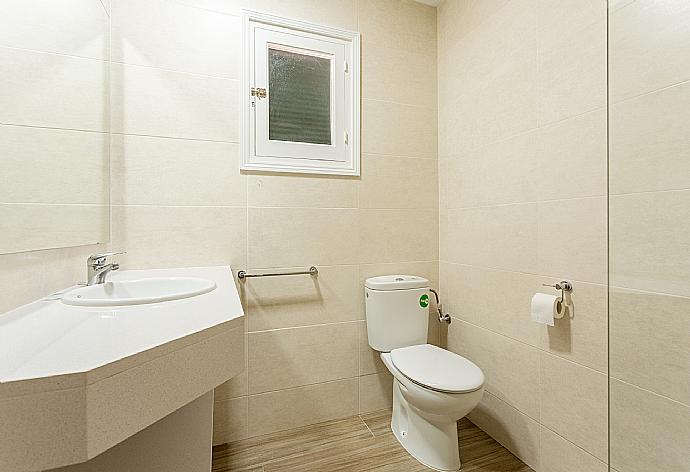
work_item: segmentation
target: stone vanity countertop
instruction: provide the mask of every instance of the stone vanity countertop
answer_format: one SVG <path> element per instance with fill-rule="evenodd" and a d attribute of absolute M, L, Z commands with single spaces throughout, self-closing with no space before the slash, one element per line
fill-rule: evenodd
<path fill-rule="evenodd" d="M 118 281 L 155 277 L 197 277 L 212 280 L 218 285 L 214 290 L 194 297 L 158 303 L 115 307 L 89 307 L 65 305 L 59 298 L 76 286 L 0 315 L 0 398 L 85 386 L 242 325 L 244 313 L 229 266 L 188 268 L 139 270 L 130 270 L 111 273 L 107 280 Z"/>

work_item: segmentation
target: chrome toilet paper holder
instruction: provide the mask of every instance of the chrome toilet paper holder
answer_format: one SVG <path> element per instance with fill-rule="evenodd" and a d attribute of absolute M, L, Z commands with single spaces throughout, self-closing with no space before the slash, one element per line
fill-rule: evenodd
<path fill-rule="evenodd" d="M 568 281 L 561 281 L 555 284 L 542 284 L 542 286 L 546 286 L 554 288 L 561 291 L 561 295 L 560 300 L 561 303 L 565 303 L 565 292 L 571 293 L 573 289 L 572 284 Z"/>

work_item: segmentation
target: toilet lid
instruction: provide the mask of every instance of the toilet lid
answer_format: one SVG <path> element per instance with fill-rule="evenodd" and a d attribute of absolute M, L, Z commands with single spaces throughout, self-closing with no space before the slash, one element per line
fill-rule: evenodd
<path fill-rule="evenodd" d="M 464 357 L 430 344 L 425 344 L 393 349 L 391 353 L 391 359 L 393 364 L 405 377 L 418 384 L 437 391 L 451 393 L 459 393 L 475 391 L 482 387 L 484 380 L 484 375 L 480 368 Z"/>

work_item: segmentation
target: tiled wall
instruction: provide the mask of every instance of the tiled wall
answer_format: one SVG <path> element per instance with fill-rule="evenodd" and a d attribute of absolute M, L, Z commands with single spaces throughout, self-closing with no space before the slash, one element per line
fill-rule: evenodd
<path fill-rule="evenodd" d="M 690 471 L 690 272 L 690 113 L 690 56 L 686 53 L 690 38 L 690 3 L 682 0 L 639 0 L 632 2 L 615 2 L 610 11 L 609 61 L 610 139 L 610 403 L 611 468 L 619 472 L 634 472 L 651 470 Z"/>
<path fill-rule="evenodd" d="M 448 348 L 475 361 L 487 375 L 486 394 L 480 405 L 468 417 L 539 472 L 607 471 L 607 254 L 606 59 L 606 0 L 496 0 L 445 0 L 438 9 L 438 31 L 440 210 L 440 277 L 447 308 L 454 316 L 448 335 Z M 540 285 L 564 279 L 573 281 L 574 315 L 550 328 L 530 322 L 530 299 L 535 292 L 549 291 Z"/>
<path fill-rule="evenodd" d="M 40 0 L 8 0 L 0 3 L 0 253 L 70 246 L 108 240 L 108 206 L 108 43 L 109 17 L 100 0 L 71 0 L 67 2 L 52 2 Z M 14 254 L 0 254 L 0 314 L 6 311 L 84 279 L 86 256 L 105 248 L 94 245 L 70 249 L 52 249 Z"/>
<path fill-rule="evenodd" d="M 363 278 L 375 275 L 405 271 L 438 280 L 438 198 L 436 148 L 436 10 L 410 1 L 350 0 L 327 1 L 208 1 L 114 0 L 112 4 L 112 112 L 113 247 L 129 251 L 121 262 L 126 268 L 229 264 L 236 269 L 292 268 L 318 265 L 320 272 L 317 281 L 309 277 L 254 279 L 239 283 L 247 312 L 247 372 L 216 390 L 215 439 L 217 443 L 387 407 L 391 398 L 391 380 L 367 346 L 363 304 Z M 241 42 L 241 6 L 356 30 L 362 32 L 363 137 L 362 178 L 239 173 L 238 133 Z"/>

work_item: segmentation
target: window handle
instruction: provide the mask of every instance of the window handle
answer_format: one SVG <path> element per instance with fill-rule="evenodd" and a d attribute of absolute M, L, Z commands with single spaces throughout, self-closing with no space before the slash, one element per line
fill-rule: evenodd
<path fill-rule="evenodd" d="M 265 88 L 261 88 L 253 87 L 250 89 L 250 93 L 252 97 L 263 98 L 267 98 L 267 92 Z"/>

